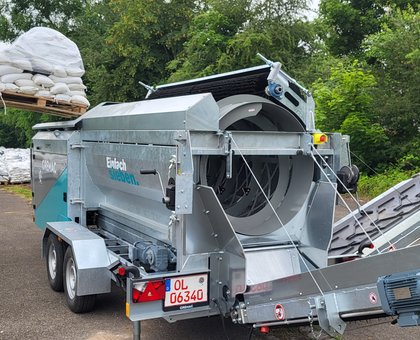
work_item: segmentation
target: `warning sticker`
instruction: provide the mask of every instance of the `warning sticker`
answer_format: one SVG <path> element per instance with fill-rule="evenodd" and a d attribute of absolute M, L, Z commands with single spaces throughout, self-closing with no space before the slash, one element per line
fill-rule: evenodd
<path fill-rule="evenodd" d="M 277 304 L 274 311 L 276 319 L 282 321 L 280 320 L 284 320 L 285 316 L 285 313 L 284 308 L 281 304 Z"/>

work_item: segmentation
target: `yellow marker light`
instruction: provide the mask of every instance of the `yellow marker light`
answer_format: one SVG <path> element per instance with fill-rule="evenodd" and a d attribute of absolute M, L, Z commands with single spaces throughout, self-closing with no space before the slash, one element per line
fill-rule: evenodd
<path fill-rule="evenodd" d="M 130 313 L 130 305 L 127 301 L 126 303 L 126 305 L 125 312 L 127 317 L 129 317 Z"/>
<path fill-rule="evenodd" d="M 313 136 L 313 143 L 316 144 L 322 144 L 328 142 L 328 136 L 326 134 L 320 133 L 314 133 Z"/>

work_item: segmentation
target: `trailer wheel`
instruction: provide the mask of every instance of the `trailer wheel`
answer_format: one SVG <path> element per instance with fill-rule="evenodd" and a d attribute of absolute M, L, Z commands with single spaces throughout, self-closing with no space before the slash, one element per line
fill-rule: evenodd
<path fill-rule="evenodd" d="M 51 287 L 54 291 L 60 292 L 63 291 L 63 268 L 64 250 L 63 246 L 55 234 L 50 234 L 47 241 L 47 250 L 46 263 L 48 279 Z"/>
<path fill-rule="evenodd" d="M 66 296 L 66 300 L 69 307 L 72 312 L 76 313 L 85 313 L 91 311 L 93 308 L 95 303 L 96 295 L 91 295 L 77 296 L 77 268 L 72 250 L 73 249 L 69 246 L 66 251 L 64 258 L 64 271 L 63 275 L 64 281 L 64 291 Z"/>

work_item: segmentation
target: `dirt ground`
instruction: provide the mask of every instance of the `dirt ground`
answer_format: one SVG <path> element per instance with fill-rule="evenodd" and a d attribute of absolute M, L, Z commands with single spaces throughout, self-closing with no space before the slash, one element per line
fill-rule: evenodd
<path fill-rule="evenodd" d="M 125 295 L 115 288 L 112 293 L 99 296 L 95 311 L 84 315 L 77 315 L 70 312 L 65 303 L 63 294 L 52 291 L 49 287 L 46 274 L 45 264 L 40 255 L 40 244 L 42 233 L 32 222 L 32 209 L 30 203 L 15 195 L 4 191 L 0 188 L 0 339 L 87 339 L 92 340 L 131 339 L 131 324 L 124 314 Z M 184 321 L 170 324 L 162 320 L 153 320 L 142 323 L 142 339 L 147 340 L 206 339 L 211 340 L 224 339 L 220 317 Z M 389 324 L 390 319 L 367 321 L 350 323 L 343 339 L 353 340 L 360 339 L 420 339 L 420 328 L 401 328 Z M 271 330 L 270 335 L 262 335 L 255 331 L 252 340 L 301 339 L 308 339 L 312 337 L 309 327 L 284 327 Z M 231 340 L 248 339 L 249 328 L 234 325 L 226 318 L 227 333 Z M 330 339 L 325 334 L 320 339 Z"/>

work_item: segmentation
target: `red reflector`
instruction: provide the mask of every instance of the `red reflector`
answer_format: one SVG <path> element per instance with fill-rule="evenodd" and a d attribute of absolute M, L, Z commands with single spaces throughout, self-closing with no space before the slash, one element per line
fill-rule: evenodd
<path fill-rule="evenodd" d="M 369 247 L 370 249 L 374 249 L 375 247 L 373 243 L 370 243 Z"/>
<path fill-rule="evenodd" d="M 126 269 L 124 267 L 120 267 L 119 269 L 118 267 L 118 274 L 121 276 L 126 276 Z"/>
<path fill-rule="evenodd" d="M 326 142 L 326 139 L 327 141 L 326 135 L 321 135 L 319 139 L 321 143 L 322 142 Z"/>
<path fill-rule="evenodd" d="M 262 326 L 261 328 L 260 326 L 260 331 L 261 333 L 268 334 L 269 332 L 269 327 L 267 326 Z"/>
<path fill-rule="evenodd" d="M 133 302 L 138 302 L 139 299 L 141 295 L 141 292 L 138 290 L 134 288 L 132 290 L 132 296 Z"/>
<path fill-rule="evenodd" d="M 137 288 L 133 288 L 132 293 L 132 298 L 134 303 L 141 302 L 146 302 L 159 300 L 163 300 L 165 296 L 165 281 L 152 281 L 143 284 L 143 286 L 137 286 Z"/>

